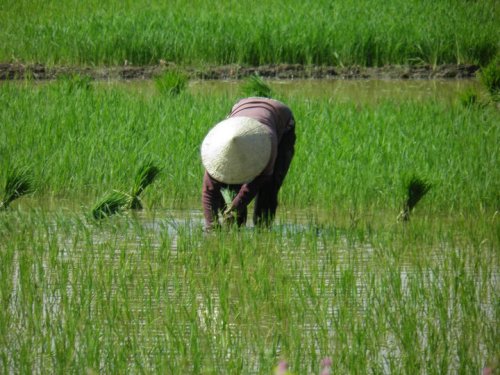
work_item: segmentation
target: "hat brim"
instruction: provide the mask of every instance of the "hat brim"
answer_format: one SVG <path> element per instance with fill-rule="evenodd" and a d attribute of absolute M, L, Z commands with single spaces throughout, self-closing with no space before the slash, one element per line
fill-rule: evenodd
<path fill-rule="evenodd" d="M 272 144 L 272 132 L 267 126 L 254 119 L 247 117 L 231 117 L 219 123 L 212 128 L 203 141 L 201 148 L 202 163 L 209 174 L 218 181 L 229 184 L 242 184 L 250 182 L 263 171 L 270 161 Z"/>

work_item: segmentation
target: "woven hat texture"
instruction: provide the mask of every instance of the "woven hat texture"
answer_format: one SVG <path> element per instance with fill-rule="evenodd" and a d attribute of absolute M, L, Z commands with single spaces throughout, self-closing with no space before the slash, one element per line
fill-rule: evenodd
<path fill-rule="evenodd" d="M 249 182 L 261 173 L 269 162 L 271 156 L 272 134 L 270 129 L 258 121 L 248 117 L 231 117 L 215 125 L 208 133 L 202 143 L 201 150 L 201 156 L 203 165 L 209 174 L 219 182 L 230 184 L 241 184 Z"/>

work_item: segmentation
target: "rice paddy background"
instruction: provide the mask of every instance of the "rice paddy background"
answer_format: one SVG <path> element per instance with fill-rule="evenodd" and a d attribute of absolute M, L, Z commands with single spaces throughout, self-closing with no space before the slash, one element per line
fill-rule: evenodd
<path fill-rule="evenodd" d="M 194 84 L 175 96 L 151 83 L 145 86 L 114 85 L 70 77 L 49 83 L 5 83 L 0 86 L 0 181 L 6 181 L 11 165 L 29 165 L 36 192 L 14 201 L 0 216 L 0 373 L 123 373 L 270 374 L 280 359 L 287 359 L 294 374 L 319 373 L 320 358 L 331 356 L 335 373 L 476 373 L 498 360 L 498 301 L 499 115 L 497 107 L 481 94 L 481 105 L 465 105 L 458 99 L 444 100 L 434 96 L 406 100 L 385 97 L 376 102 L 345 101 L 333 91 L 307 97 L 281 89 L 278 83 L 270 83 L 274 93 L 292 107 L 297 121 L 298 141 L 293 165 L 283 187 L 276 225 L 269 232 L 251 228 L 204 234 L 200 204 L 202 170 L 198 149 L 209 127 L 226 116 L 240 91 L 199 93 Z M 154 183 L 140 195 L 144 211 L 130 211 L 95 222 L 90 211 L 100 196 L 114 189 L 129 192 L 140 166 L 152 156 L 161 171 Z M 407 198 L 407 182 L 413 175 L 433 184 L 406 224 L 396 220 Z"/>
<path fill-rule="evenodd" d="M 144 2 L 111 0 L 65 1 L 4 0 L 0 6 L 0 41 L 0 61 L 65 65 L 89 65 L 158 64 L 161 60 L 182 65 L 233 64 L 253 65 L 286 63 L 340 66 L 360 65 L 367 66 L 380 66 L 388 64 L 474 64 L 485 65 L 497 54 L 500 19 L 497 2 L 493 0 L 469 1 L 456 0 L 426 1 L 390 0 L 304 1 L 191 1 L 187 7 L 184 1 L 152 1 Z"/>

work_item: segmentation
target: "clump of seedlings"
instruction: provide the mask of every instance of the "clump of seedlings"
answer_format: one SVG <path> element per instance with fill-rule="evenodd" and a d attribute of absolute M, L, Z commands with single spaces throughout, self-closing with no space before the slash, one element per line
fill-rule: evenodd
<path fill-rule="evenodd" d="M 189 77 L 184 73 L 177 71 L 168 71 L 163 74 L 159 76 L 154 79 L 156 86 L 159 92 L 171 96 L 176 96 L 180 94 L 186 88 L 189 81 Z"/>
<path fill-rule="evenodd" d="M 227 206 L 231 205 L 231 204 L 233 200 L 236 195 L 234 191 L 233 191 L 228 188 L 222 188 L 221 191 L 222 196 L 226 205 Z"/>
<path fill-rule="evenodd" d="M 139 169 L 135 179 L 134 186 L 131 193 L 131 200 L 129 208 L 134 209 L 142 209 L 143 207 L 142 203 L 139 197 L 142 192 L 144 191 L 147 186 L 151 185 L 159 174 L 161 169 L 155 165 L 152 161 L 146 161 Z"/>
<path fill-rule="evenodd" d="M 129 203 L 131 199 L 129 195 L 119 191 L 114 191 L 100 200 L 96 204 L 92 210 L 92 214 L 93 218 L 97 220 L 102 219 L 117 213 L 124 209 Z"/>
<path fill-rule="evenodd" d="M 58 81 L 64 86 L 68 93 L 72 93 L 80 90 L 84 91 L 88 91 L 92 88 L 92 84 L 93 78 L 87 75 L 73 74 L 68 75 L 62 75 L 58 77 Z"/>
<path fill-rule="evenodd" d="M 500 56 L 489 63 L 486 67 L 482 68 L 479 74 L 479 78 L 482 83 L 488 91 L 494 101 L 500 101 Z"/>
<path fill-rule="evenodd" d="M 426 194 L 430 190 L 431 184 L 417 177 L 413 176 L 407 184 L 406 188 L 407 192 L 407 196 L 405 201 L 401 212 L 398 217 L 398 220 L 406 222 L 410 219 L 410 215 L 412 211 L 417 204 Z"/>
<path fill-rule="evenodd" d="M 0 204 L 0 210 L 6 210 L 12 201 L 22 196 L 34 192 L 34 180 L 28 169 L 29 168 L 21 168 L 19 169 L 15 168 L 8 174 L 4 191 L 4 196 Z"/>
<path fill-rule="evenodd" d="M 244 83 L 242 89 L 243 95 L 248 96 L 255 96 L 262 97 L 271 98 L 273 94 L 270 86 L 257 74 L 253 74 L 247 78 Z"/>
<path fill-rule="evenodd" d="M 224 213 L 226 209 L 231 206 L 232 202 L 236 195 L 236 192 L 235 192 L 228 188 L 222 188 L 221 190 L 221 194 L 224 200 L 225 206 L 223 211 Z M 234 213 L 232 213 L 227 216 L 223 215 L 223 224 L 230 225 L 234 222 L 235 218 Z"/>
<path fill-rule="evenodd" d="M 471 108 L 475 106 L 479 106 L 480 104 L 479 96 L 478 96 L 477 92 L 471 89 L 469 89 L 462 93 L 459 97 L 460 102 L 463 107 L 466 108 Z"/>
<path fill-rule="evenodd" d="M 139 196 L 144 191 L 146 187 L 152 184 L 160 172 L 162 170 L 151 161 L 146 161 L 138 170 L 135 179 L 133 187 L 130 194 L 115 190 L 97 202 L 92 211 L 92 215 L 96 220 L 103 219 L 126 209 L 141 210 L 143 206 Z"/>

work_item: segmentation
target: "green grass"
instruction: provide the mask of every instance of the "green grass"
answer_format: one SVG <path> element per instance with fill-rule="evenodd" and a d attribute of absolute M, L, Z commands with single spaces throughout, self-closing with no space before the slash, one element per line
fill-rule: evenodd
<path fill-rule="evenodd" d="M 0 51 L 0 62 L 32 62 L 61 65 L 90 65 L 157 64 L 162 60 L 182 65 L 228 64 L 233 63 L 248 65 L 287 63 L 346 66 L 353 65 L 381 66 L 388 64 L 416 64 L 471 63 L 485 65 L 497 54 L 500 18 L 495 0 L 472 1 L 450 0 L 436 2 L 395 0 L 357 1 L 350 0 L 338 2 L 324 1 L 305 2 L 297 0 L 284 2 L 273 0 L 259 2 L 209 1 L 193 1 L 187 7 L 184 1 L 149 1 L 146 6 L 143 2 L 109 0 L 104 2 L 95 0 L 62 4 L 58 1 L 6 0 L 0 6 L 0 38 L 3 42 Z"/>

